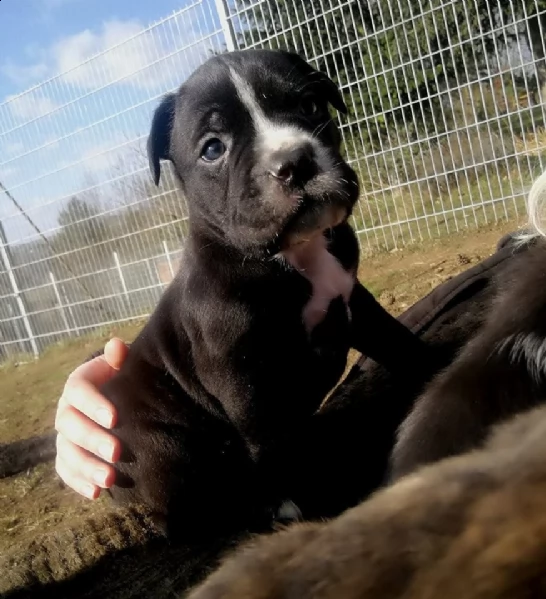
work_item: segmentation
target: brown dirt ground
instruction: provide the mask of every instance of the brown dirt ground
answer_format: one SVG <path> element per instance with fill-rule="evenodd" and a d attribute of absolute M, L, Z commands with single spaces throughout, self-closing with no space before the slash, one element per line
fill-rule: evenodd
<path fill-rule="evenodd" d="M 360 279 L 393 314 L 399 314 L 439 284 L 493 253 L 497 242 L 503 234 L 516 228 L 515 222 L 510 222 L 458 234 L 387 253 L 364 255 L 359 272 Z M 109 337 L 118 336 L 127 341 L 132 340 L 142 326 L 142 322 L 112 328 L 94 336 L 76 339 L 51 347 L 36 361 L 30 360 L 24 363 L 11 362 L 0 366 L 0 377 L 2 392 L 0 399 L 0 443 L 6 443 L 52 430 L 56 405 L 68 374 L 91 353 L 104 345 Z M 73 492 L 65 489 L 55 474 L 53 463 L 40 465 L 24 473 L 0 480 L 0 554 L 15 542 L 30 538 L 38 531 L 48 530 L 63 521 L 77 519 L 91 513 L 108 509 L 109 502 L 106 498 L 93 502 L 80 498 Z M 351 363 L 357 357 L 353 353 Z"/>

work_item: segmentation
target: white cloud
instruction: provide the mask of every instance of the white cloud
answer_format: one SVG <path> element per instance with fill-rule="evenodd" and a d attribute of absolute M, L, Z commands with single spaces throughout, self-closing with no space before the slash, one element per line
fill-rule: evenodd
<path fill-rule="evenodd" d="M 137 40 L 126 41 L 136 35 L 142 30 L 142 26 L 136 21 L 111 21 L 104 24 L 101 32 L 97 33 L 87 30 L 62 40 L 53 49 L 58 72 L 64 73 L 63 80 L 87 88 L 93 88 L 108 84 L 114 81 L 126 79 L 138 73 L 150 60 L 153 49 L 150 36 L 145 34 L 140 36 Z M 81 64 L 93 56 L 110 50 L 86 64 Z"/>
<path fill-rule="evenodd" d="M 48 63 L 48 52 L 35 43 L 31 43 L 19 49 L 18 54 L 26 60 L 27 64 L 15 63 L 9 59 L 0 64 L 0 73 L 1 73 L 22 88 L 44 79 L 50 74 L 50 67 Z"/>
<path fill-rule="evenodd" d="M 6 154 L 10 157 L 23 153 L 25 147 L 22 142 L 14 142 L 12 143 L 8 143 L 4 144 L 3 149 Z"/>
<path fill-rule="evenodd" d="M 116 82 L 123 84 L 131 84 L 144 89 L 154 88 L 165 85 L 170 76 L 169 69 L 163 68 L 145 69 L 156 59 L 169 53 L 159 36 L 155 36 L 149 31 L 144 31 L 142 26 L 137 20 L 123 21 L 113 20 L 103 24 L 101 31 L 97 32 L 86 30 L 58 42 L 52 49 L 56 71 L 63 74 L 62 79 L 83 88 L 92 89 Z"/>
<path fill-rule="evenodd" d="M 32 120 L 44 116 L 54 110 L 58 106 L 54 101 L 47 97 L 33 93 L 28 93 L 18 96 L 14 95 L 6 97 L 6 104 L 13 116 L 21 120 Z"/>
<path fill-rule="evenodd" d="M 87 148 L 83 152 L 81 157 L 85 162 L 85 170 L 89 172 L 99 172 L 108 171 L 116 165 L 116 162 L 128 148 L 122 146 L 124 140 L 123 136 L 119 135 L 104 142 Z"/>
<path fill-rule="evenodd" d="M 5 186 L 9 183 L 13 176 L 14 176 L 18 173 L 18 169 L 15 167 L 0 166 L 0 180 Z"/>
<path fill-rule="evenodd" d="M 49 137 L 45 139 L 44 138 L 43 144 L 45 147 L 46 145 L 48 150 L 52 150 L 58 148 L 59 146 L 59 142 L 58 138 L 54 137 Z"/>
<path fill-rule="evenodd" d="M 75 34 L 62 38 L 48 48 L 26 47 L 24 53 L 28 63 L 21 65 L 9 62 L 0 65 L 0 71 L 20 86 L 38 83 L 46 78 L 58 75 L 61 81 L 88 90 L 114 83 L 135 86 L 141 89 L 162 91 L 180 82 L 180 77 L 188 74 L 205 59 L 206 47 L 197 45 L 190 52 L 180 52 L 181 46 L 186 47 L 197 41 L 199 34 L 185 16 L 174 17 L 179 32 L 174 37 L 156 29 L 146 30 L 138 20 L 112 20 L 104 22 L 99 30 L 87 29 Z M 72 0 L 48 0 L 53 5 Z"/>
<path fill-rule="evenodd" d="M 47 64 L 43 62 L 36 63 L 26 66 L 22 65 L 18 65 L 10 61 L 8 61 L 1 65 L 0 66 L 0 72 L 21 87 L 29 85 L 38 80 L 44 79 L 49 74 L 49 68 Z"/>

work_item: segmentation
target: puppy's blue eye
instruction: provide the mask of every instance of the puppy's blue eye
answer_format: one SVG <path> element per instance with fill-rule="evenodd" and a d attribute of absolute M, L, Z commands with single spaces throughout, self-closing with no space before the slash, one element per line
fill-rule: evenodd
<path fill-rule="evenodd" d="M 223 156 L 226 150 L 225 146 L 221 140 L 215 138 L 208 141 L 203 148 L 201 153 L 201 157 L 208 162 L 212 162 L 217 160 Z"/>

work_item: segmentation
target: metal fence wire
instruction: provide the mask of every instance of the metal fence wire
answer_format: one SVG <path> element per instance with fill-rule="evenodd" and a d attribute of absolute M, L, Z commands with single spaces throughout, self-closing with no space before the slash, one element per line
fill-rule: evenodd
<path fill-rule="evenodd" d="M 52 78 L 0 103 L 0 359 L 28 351 L 36 355 L 50 343 L 149 314 L 176 270 L 187 226 L 187 206 L 168 167 L 158 189 L 151 183 L 144 147 L 152 114 L 162 94 L 175 88 L 210 55 L 233 49 L 268 47 L 294 49 L 340 84 L 350 111 L 346 117 L 338 117 L 347 157 L 359 174 L 363 192 L 353 220 L 363 248 L 389 248 L 524 214 L 524 195 L 542 168 L 545 143 L 546 60 L 545 56 L 546 0 L 194 0 L 144 30 L 118 23 L 105 24 L 93 57 L 80 55 L 77 35 L 69 39 Z M 124 41 L 108 47 L 108 40 L 122 36 Z"/>

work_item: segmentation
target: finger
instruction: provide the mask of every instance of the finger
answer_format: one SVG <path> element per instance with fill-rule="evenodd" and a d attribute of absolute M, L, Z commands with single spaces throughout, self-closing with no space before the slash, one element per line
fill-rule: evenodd
<path fill-rule="evenodd" d="M 117 418 L 117 412 L 114 405 L 99 392 L 96 385 L 87 378 L 83 377 L 78 368 L 69 378 L 66 383 L 57 411 L 58 418 L 66 408 L 71 406 L 95 422 L 106 428 L 111 428 L 115 425 Z M 114 372 L 108 365 L 109 371 Z"/>
<path fill-rule="evenodd" d="M 91 419 L 107 428 L 114 426 L 117 416 L 115 408 L 107 399 L 98 392 L 98 388 L 111 378 L 117 371 L 126 357 L 128 350 L 127 346 L 116 337 L 105 345 L 105 355 L 99 356 L 77 368 L 68 378 L 62 395 L 58 403 L 57 411 L 58 415 L 67 405 L 72 405 Z"/>
<path fill-rule="evenodd" d="M 96 458 L 95 456 L 67 440 L 63 435 L 57 435 L 57 455 L 60 461 L 76 476 L 80 479 L 102 488 L 108 488 L 113 485 L 115 478 L 115 471 L 113 467 Z"/>
<path fill-rule="evenodd" d="M 109 433 L 72 406 L 67 406 L 64 410 L 57 415 L 55 426 L 57 431 L 74 444 L 109 462 L 113 462 L 118 461 L 121 453 L 121 445 L 119 439 Z"/>
<path fill-rule="evenodd" d="M 83 379 L 87 381 L 91 384 L 97 387 L 102 385 L 115 375 L 117 371 L 105 359 L 104 355 L 100 355 L 89 361 L 82 364 L 78 367 L 70 374 L 69 379 L 74 379 L 78 380 Z"/>
<path fill-rule="evenodd" d="M 112 338 L 106 343 L 104 351 L 104 358 L 110 367 L 116 371 L 120 369 L 127 356 L 129 349 L 126 344 L 117 338 Z"/>
<path fill-rule="evenodd" d="M 89 499 L 97 499 L 100 494 L 100 489 L 97 485 L 91 484 L 75 475 L 61 459 L 57 456 L 55 468 L 62 481 L 68 486 L 81 495 Z"/>

